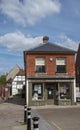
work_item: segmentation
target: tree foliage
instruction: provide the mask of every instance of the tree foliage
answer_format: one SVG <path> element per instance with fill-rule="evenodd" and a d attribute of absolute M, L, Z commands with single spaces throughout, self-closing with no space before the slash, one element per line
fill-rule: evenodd
<path fill-rule="evenodd" d="M 0 77 L 0 86 L 4 86 L 6 83 L 6 77 L 7 76 L 3 75 L 1 76 Z"/>

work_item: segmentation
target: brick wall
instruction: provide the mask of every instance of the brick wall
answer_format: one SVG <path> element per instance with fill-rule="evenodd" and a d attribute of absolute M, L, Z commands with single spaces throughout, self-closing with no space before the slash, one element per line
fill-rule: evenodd
<path fill-rule="evenodd" d="M 49 54 L 41 54 L 43 55 L 39 54 L 27 54 L 25 60 L 25 61 L 27 64 L 26 68 L 27 67 L 26 71 L 27 75 L 28 76 L 32 76 L 36 75 L 35 68 L 35 58 L 40 57 L 41 58 L 45 58 L 46 60 L 46 73 L 44 75 L 52 76 L 57 75 L 62 75 L 57 73 L 56 72 L 56 58 L 59 58 L 57 57 L 62 58 L 60 57 L 66 58 L 66 63 L 67 61 L 66 65 L 67 63 L 67 73 L 63 74 L 65 75 L 74 76 L 75 74 L 75 60 L 74 55 L 68 54 L 69 55 L 63 54 L 63 55 Z M 53 58 L 52 62 L 51 60 L 50 62 L 50 58 Z"/>

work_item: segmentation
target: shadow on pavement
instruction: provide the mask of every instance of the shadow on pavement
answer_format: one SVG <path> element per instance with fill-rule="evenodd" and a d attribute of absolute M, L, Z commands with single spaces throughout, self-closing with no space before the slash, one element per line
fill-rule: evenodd
<path fill-rule="evenodd" d="M 17 95 L 13 96 L 12 98 L 10 98 L 5 101 L 6 103 L 10 103 L 18 105 L 24 105 L 25 103 L 25 99 L 20 96 L 22 95 Z"/>

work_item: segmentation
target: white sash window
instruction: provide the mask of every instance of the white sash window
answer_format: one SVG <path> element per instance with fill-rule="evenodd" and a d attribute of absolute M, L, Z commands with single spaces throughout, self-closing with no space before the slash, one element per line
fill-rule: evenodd
<path fill-rule="evenodd" d="M 61 73 L 66 73 L 66 58 L 57 58 L 56 61 L 56 72 Z"/>
<path fill-rule="evenodd" d="M 35 65 L 36 63 L 36 72 L 42 73 L 45 72 L 45 58 L 36 58 Z"/>

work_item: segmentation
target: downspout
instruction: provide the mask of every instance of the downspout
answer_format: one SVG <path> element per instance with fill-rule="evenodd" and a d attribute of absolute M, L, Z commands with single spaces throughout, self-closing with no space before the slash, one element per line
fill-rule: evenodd
<path fill-rule="evenodd" d="M 28 82 L 27 73 L 27 69 L 26 56 L 26 52 L 24 50 L 24 61 L 25 73 L 25 103 L 27 106 L 28 108 L 28 98 L 29 100 L 28 95 Z"/>
<path fill-rule="evenodd" d="M 26 76 L 26 103 L 28 108 L 29 102 L 29 92 L 28 85 L 29 87 L 28 83 L 28 80 Z"/>
<path fill-rule="evenodd" d="M 76 81 L 74 77 L 73 83 L 74 85 L 73 84 L 74 88 L 74 103 L 76 103 Z"/>

